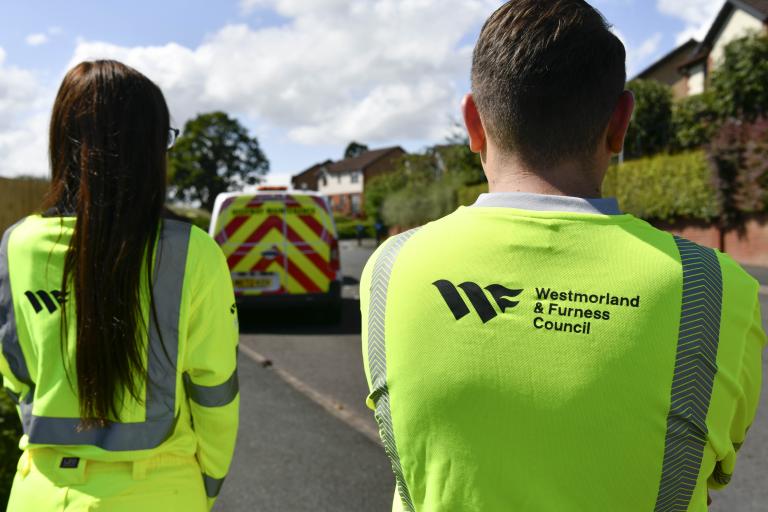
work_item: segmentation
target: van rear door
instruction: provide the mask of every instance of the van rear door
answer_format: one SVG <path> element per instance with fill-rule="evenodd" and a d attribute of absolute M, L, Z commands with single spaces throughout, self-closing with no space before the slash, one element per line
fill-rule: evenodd
<path fill-rule="evenodd" d="M 332 263 L 332 250 L 338 251 L 333 220 L 326 202 L 322 197 L 298 194 L 293 194 L 286 197 L 287 268 L 287 276 L 286 289 L 290 294 L 329 293 L 331 282 L 337 278 L 336 271 Z"/>
<path fill-rule="evenodd" d="M 286 270 L 287 266 L 285 210 L 286 196 L 281 194 L 257 194 L 239 196 L 227 199 L 223 204 L 216 223 L 215 238 L 226 256 L 232 277 L 236 295 L 245 296 L 282 294 L 286 292 Z"/>

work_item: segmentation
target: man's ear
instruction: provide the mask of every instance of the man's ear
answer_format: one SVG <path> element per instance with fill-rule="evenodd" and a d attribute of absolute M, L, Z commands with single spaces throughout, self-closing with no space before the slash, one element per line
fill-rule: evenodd
<path fill-rule="evenodd" d="M 632 92 L 628 91 L 624 91 L 620 97 L 609 124 L 606 142 L 608 150 L 614 154 L 618 154 L 622 152 L 626 135 L 632 116 L 634 110 L 635 102 Z"/>
<path fill-rule="evenodd" d="M 463 99 L 462 104 L 462 112 L 469 138 L 469 146 L 472 152 L 477 153 L 482 153 L 486 148 L 486 134 L 476 105 L 472 94 L 468 93 Z"/>

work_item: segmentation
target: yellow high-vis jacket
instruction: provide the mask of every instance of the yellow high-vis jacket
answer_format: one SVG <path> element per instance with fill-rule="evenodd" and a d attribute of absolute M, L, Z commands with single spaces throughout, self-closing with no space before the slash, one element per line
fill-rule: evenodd
<path fill-rule="evenodd" d="M 238 425 L 239 398 L 236 357 L 238 338 L 238 323 L 231 280 L 225 259 L 218 245 L 203 231 L 185 223 L 163 220 L 154 259 L 153 293 L 158 322 L 149 311 L 149 294 L 144 289 L 142 309 L 149 328 L 145 338 L 146 370 L 144 395 L 137 401 L 125 396 L 117 419 L 104 428 L 82 429 L 75 380 L 75 308 L 67 306 L 69 332 L 67 362 L 61 352 L 61 302 L 68 300 L 60 292 L 64 263 L 76 218 L 31 216 L 7 230 L 0 245 L 0 370 L 7 393 L 16 401 L 23 428 L 20 449 L 52 448 L 68 456 L 101 462 L 136 461 L 161 455 L 196 456 L 210 506 L 220 490 L 232 459 Z"/>

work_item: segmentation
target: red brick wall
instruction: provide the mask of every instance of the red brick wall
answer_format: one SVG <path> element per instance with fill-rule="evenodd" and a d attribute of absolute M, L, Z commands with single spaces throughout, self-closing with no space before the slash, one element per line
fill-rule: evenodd
<path fill-rule="evenodd" d="M 744 264 L 768 267 L 768 215 L 761 214 L 749 217 L 743 229 L 738 231 L 730 231 L 724 235 L 725 252 L 732 256 L 737 261 Z M 655 223 L 656 227 L 669 231 L 705 246 L 720 248 L 720 232 L 718 228 L 710 224 L 694 221 L 680 221 L 673 223 Z"/>

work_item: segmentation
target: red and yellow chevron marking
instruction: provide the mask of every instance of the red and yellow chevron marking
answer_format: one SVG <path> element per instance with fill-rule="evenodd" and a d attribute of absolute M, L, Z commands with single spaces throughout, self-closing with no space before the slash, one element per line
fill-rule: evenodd
<path fill-rule="evenodd" d="M 270 272 L 280 275 L 281 289 L 270 294 L 286 293 L 290 294 L 319 293 L 327 291 L 331 282 L 336 276 L 331 264 L 331 243 L 334 237 L 331 217 L 322 198 L 312 196 L 279 195 L 245 195 L 229 200 L 220 213 L 215 238 L 224 251 L 231 271 L 247 272 L 251 271 Z M 252 292 L 258 296 L 266 292 Z M 267 257 L 262 254 L 267 251 L 271 252 Z"/>

